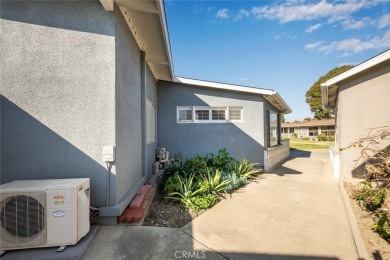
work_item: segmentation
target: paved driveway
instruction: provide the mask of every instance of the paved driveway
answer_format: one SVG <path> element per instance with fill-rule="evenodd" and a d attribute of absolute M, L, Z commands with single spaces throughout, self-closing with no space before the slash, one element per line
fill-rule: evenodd
<path fill-rule="evenodd" d="M 244 190 L 234 193 L 230 199 L 223 201 L 181 229 L 154 228 L 148 227 L 103 227 L 96 240 L 87 253 L 84 259 L 123 259 L 127 258 L 142 259 L 177 259 L 189 254 L 194 258 L 221 259 L 358 259 L 357 253 L 337 182 L 333 178 L 327 150 L 313 150 L 309 152 L 293 153 L 291 158 L 281 166 L 272 172 L 263 175 L 261 179 L 248 185 Z"/>

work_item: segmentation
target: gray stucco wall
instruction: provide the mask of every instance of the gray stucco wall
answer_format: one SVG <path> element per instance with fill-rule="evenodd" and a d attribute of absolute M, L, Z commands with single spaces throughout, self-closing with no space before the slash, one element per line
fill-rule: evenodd
<path fill-rule="evenodd" d="M 166 147 L 172 156 L 179 151 L 185 159 L 198 154 L 216 153 L 220 148 L 227 148 L 232 155 L 237 158 L 244 157 L 263 166 L 264 154 L 264 99 L 262 96 L 245 93 L 219 90 L 163 81 L 158 81 L 158 141 L 159 147 Z M 242 106 L 244 109 L 244 123 L 177 123 L 177 106 Z"/>
<path fill-rule="evenodd" d="M 147 66 L 146 77 L 146 95 L 148 99 L 153 102 L 156 106 L 158 105 L 157 90 L 157 83 L 149 67 L 150 66 Z M 158 142 L 157 141 L 146 145 L 148 146 L 147 147 L 147 161 L 146 159 L 147 173 L 148 177 L 150 177 L 152 173 L 153 167 L 153 163 L 155 162 L 156 156 L 156 150 L 158 146 Z M 158 133 L 158 127 L 156 124 L 157 130 Z"/>
<path fill-rule="evenodd" d="M 339 84 L 339 91 L 337 103 L 336 126 L 337 131 L 336 144 L 337 148 L 347 146 L 351 143 L 367 134 L 366 129 L 384 125 L 390 121 L 390 104 L 389 100 L 390 94 L 390 60 L 378 66 L 377 66 Z M 353 171 L 358 165 L 353 161 L 360 156 L 360 148 L 353 148 L 340 153 L 340 178 L 350 178 L 354 175 L 358 174 L 360 170 Z M 382 146 L 390 145 L 390 143 L 383 143 Z"/>
<path fill-rule="evenodd" d="M 141 60 L 140 51 L 127 26 L 121 13 L 117 9 L 115 10 L 117 24 L 116 29 L 116 118 L 116 140 L 117 145 L 116 150 L 117 154 L 116 169 L 117 174 L 116 191 L 117 203 L 142 177 L 142 143 L 141 134 L 142 134 L 141 123 Z"/>
<path fill-rule="evenodd" d="M 113 12 L 105 12 L 99 2 L 70 2 L 46 1 L 42 2 L 12 1 L 7 2 L 1 1 L 1 27 L 0 50 L 1 71 L 0 78 L 1 109 L 1 184 L 18 179 L 68 178 L 81 177 L 91 177 L 91 205 L 96 206 L 105 205 L 107 168 L 102 161 L 102 145 L 115 145 L 115 18 Z M 112 190 L 111 202 L 115 202 L 115 184 Z"/>

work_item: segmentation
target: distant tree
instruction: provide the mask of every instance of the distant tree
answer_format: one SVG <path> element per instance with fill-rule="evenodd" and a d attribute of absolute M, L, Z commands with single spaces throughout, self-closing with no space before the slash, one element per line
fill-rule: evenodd
<path fill-rule="evenodd" d="M 334 114 L 335 113 L 331 110 L 325 109 L 322 108 L 321 95 L 320 84 L 321 84 L 334 77 L 352 68 L 354 66 L 350 65 L 343 65 L 345 66 L 338 67 L 331 70 L 325 75 L 320 77 L 310 88 L 306 93 L 306 101 L 309 105 L 311 110 L 314 114 L 314 118 L 320 119 L 327 118 L 331 118 Z"/>
<path fill-rule="evenodd" d="M 303 119 L 305 120 L 303 121 L 311 121 L 311 117 L 307 117 Z"/>
<path fill-rule="evenodd" d="M 281 123 L 285 123 L 285 119 L 284 114 L 280 114 L 280 121 Z"/>

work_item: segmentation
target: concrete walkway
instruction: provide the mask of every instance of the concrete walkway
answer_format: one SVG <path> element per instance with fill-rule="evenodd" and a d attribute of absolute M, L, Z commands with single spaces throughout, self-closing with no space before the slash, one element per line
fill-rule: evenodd
<path fill-rule="evenodd" d="M 328 157 L 328 150 L 313 150 L 309 152 L 295 152 L 290 159 L 271 173 L 264 174 L 261 179 L 248 185 L 244 190 L 234 193 L 231 198 L 223 201 L 181 229 L 173 229 L 153 227 L 131 227 L 127 226 L 109 227 L 102 227 L 97 239 L 86 254 L 85 259 L 168 259 L 187 258 L 183 255 L 192 254 L 192 258 L 217 259 L 358 259 L 356 249 L 337 182 L 333 179 L 331 166 Z"/>

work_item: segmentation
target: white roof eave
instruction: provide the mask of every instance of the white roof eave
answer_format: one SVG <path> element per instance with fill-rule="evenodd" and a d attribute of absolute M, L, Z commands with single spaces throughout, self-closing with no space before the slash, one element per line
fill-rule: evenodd
<path fill-rule="evenodd" d="M 385 61 L 390 59 L 390 50 L 388 50 L 384 52 L 360 64 L 335 77 L 330 79 L 324 83 L 321 84 L 321 86 L 325 86 L 328 87 L 334 85 L 339 82 L 357 74 L 368 69 Z"/>
<path fill-rule="evenodd" d="M 334 97 L 337 93 L 332 93 L 328 89 L 332 87 L 338 89 L 338 83 L 360 73 L 377 65 L 385 61 L 390 59 L 390 50 L 388 50 L 358 65 L 337 76 L 332 78 L 325 82 L 320 85 L 321 92 L 322 106 L 325 108 L 334 108 L 335 104 L 330 104 L 329 100 Z"/>
<path fill-rule="evenodd" d="M 257 88 L 230 84 L 214 82 L 199 80 L 191 79 L 180 77 L 175 77 L 173 81 L 185 84 L 194 85 L 204 87 L 219 89 L 235 91 L 255 94 L 264 95 L 267 100 L 273 105 L 279 105 L 283 109 L 279 112 L 287 114 L 292 112 L 291 108 L 290 108 L 278 93 L 275 90 Z M 268 97 L 273 97 L 271 98 Z"/>

